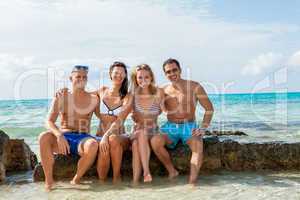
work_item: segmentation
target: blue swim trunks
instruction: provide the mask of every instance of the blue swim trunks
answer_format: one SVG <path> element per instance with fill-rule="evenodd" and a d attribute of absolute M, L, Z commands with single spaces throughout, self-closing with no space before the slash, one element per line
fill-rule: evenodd
<path fill-rule="evenodd" d="M 73 155 L 79 155 L 78 152 L 78 146 L 82 140 L 86 139 L 87 138 L 93 138 L 100 142 L 101 138 L 102 137 L 97 136 L 93 136 L 89 134 L 84 133 L 72 132 L 66 132 L 65 131 L 64 136 L 68 142 L 70 147 L 70 153 Z"/>
<path fill-rule="evenodd" d="M 162 134 L 166 134 L 168 137 L 172 142 L 172 144 L 168 145 L 166 145 L 170 148 L 175 148 L 176 145 L 179 141 L 180 139 L 185 145 L 187 141 L 188 140 L 192 137 L 192 133 L 193 129 L 195 129 L 199 128 L 199 125 L 195 122 L 188 122 L 177 124 L 178 123 L 169 122 L 169 121 L 162 125 L 162 126 L 160 129 L 160 130 Z"/>

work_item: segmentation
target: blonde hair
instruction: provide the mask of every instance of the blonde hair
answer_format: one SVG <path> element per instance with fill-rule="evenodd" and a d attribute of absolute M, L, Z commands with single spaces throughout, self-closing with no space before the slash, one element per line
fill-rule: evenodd
<path fill-rule="evenodd" d="M 133 70 L 131 74 L 131 85 L 130 89 L 132 93 L 134 93 L 138 87 L 137 78 L 137 72 L 143 70 L 148 71 L 150 74 L 152 81 L 151 79 L 151 84 L 149 86 L 150 93 L 153 95 L 157 93 L 157 87 L 155 85 L 155 79 L 154 74 L 152 70 L 149 65 L 145 64 L 141 64 L 141 65 L 136 66 Z"/>

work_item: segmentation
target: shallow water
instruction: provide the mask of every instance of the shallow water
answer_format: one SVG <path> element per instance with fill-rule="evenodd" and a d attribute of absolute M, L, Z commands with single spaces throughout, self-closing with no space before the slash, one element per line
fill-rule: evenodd
<path fill-rule="evenodd" d="M 130 200 L 135 199 L 143 199 L 148 200 L 155 199 L 174 199 L 178 200 L 183 199 L 248 199 L 258 200 L 263 199 L 276 199 L 296 200 L 300 199 L 300 172 L 296 172 L 274 173 L 275 172 L 253 173 L 244 172 L 240 173 L 224 172 L 218 172 L 220 173 L 201 175 L 199 179 L 199 185 L 195 187 L 186 184 L 186 177 L 182 176 L 171 182 L 162 177 L 155 177 L 153 184 L 142 184 L 136 187 L 131 187 L 130 181 L 125 179 L 122 184 L 115 186 L 109 182 L 105 184 L 100 184 L 95 180 L 84 180 L 82 185 L 76 186 L 70 185 L 67 181 L 61 182 L 57 182 L 55 189 L 49 193 L 44 191 L 43 183 L 33 183 L 30 178 L 30 173 L 12 176 L 6 185 L 0 185 L 0 199 L 14 200 L 17 199 L 64 199 L 68 200 L 99 199 L 126 199 Z"/>

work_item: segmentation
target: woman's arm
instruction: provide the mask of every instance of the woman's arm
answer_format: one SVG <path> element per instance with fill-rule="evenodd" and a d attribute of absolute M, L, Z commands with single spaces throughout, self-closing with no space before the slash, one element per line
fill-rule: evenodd
<path fill-rule="evenodd" d="M 133 98 L 131 94 L 127 94 L 124 100 L 124 105 L 123 103 L 122 109 L 117 118 L 111 125 L 109 129 L 104 133 L 103 137 L 107 137 L 114 133 L 115 132 L 119 131 L 120 128 L 123 124 L 129 114 L 132 110 L 133 104 Z"/>

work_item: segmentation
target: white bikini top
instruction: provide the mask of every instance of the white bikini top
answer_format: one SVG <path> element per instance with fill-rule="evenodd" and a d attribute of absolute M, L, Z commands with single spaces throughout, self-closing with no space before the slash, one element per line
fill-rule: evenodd
<path fill-rule="evenodd" d="M 122 104 L 117 106 L 118 107 L 113 108 L 109 108 L 109 107 L 105 101 L 103 100 L 105 99 L 100 99 L 100 114 L 107 114 L 113 116 L 118 116 L 122 109 Z M 104 93 L 106 93 L 105 91 Z"/>

